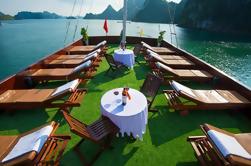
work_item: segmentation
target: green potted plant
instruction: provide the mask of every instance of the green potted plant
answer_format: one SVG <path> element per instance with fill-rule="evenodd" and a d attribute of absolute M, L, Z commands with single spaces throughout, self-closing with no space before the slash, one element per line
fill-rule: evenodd
<path fill-rule="evenodd" d="M 81 28 L 81 30 L 82 40 L 83 44 L 88 45 L 89 43 L 89 39 L 88 41 L 89 37 L 87 32 L 87 28 L 83 28 L 85 27 Z"/>
<path fill-rule="evenodd" d="M 159 34 L 157 41 L 157 45 L 158 47 L 161 46 L 161 42 L 162 42 L 164 38 L 164 33 L 165 35 L 166 31 L 160 31 Z"/>

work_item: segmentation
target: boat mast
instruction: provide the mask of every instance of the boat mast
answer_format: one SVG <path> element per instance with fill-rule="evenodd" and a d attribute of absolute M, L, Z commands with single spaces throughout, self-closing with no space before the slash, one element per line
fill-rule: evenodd
<path fill-rule="evenodd" d="M 126 43 L 126 28 L 127 14 L 127 0 L 124 0 L 123 15 L 123 24 L 122 39 L 121 44 L 122 48 L 125 47 Z"/>

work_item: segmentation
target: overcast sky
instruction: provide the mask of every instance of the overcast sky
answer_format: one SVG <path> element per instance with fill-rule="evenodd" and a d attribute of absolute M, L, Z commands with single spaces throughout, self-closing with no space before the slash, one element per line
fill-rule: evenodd
<path fill-rule="evenodd" d="M 61 15 L 67 16 L 71 15 L 71 11 L 75 0 L 0 0 L 0 11 L 6 14 L 15 15 L 17 12 L 22 11 L 45 11 L 54 12 Z M 76 0 L 77 4 L 74 11 L 75 11 L 73 15 L 78 15 L 80 10 L 82 1 L 83 1 L 83 7 L 80 13 L 81 16 L 85 15 L 85 14 L 90 12 L 95 13 L 101 13 L 110 3 L 116 11 L 123 7 L 122 6 L 123 4 L 123 0 Z M 171 0 L 177 2 L 179 2 L 182 0 Z"/>

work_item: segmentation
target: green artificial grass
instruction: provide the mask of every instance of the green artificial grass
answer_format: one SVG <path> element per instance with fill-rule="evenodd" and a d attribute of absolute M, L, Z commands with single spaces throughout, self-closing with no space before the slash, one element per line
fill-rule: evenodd
<path fill-rule="evenodd" d="M 193 111 L 187 116 L 180 116 L 178 112 L 172 112 L 168 109 L 166 100 L 162 92 L 163 89 L 170 89 L 170 87 L 162 87 L 154 102 L 153 107 L 157 108 L 160 112 L 155 114 L 149 113 L 146 133 L 144 134 L 143 141 L 133 139 L 129 137 L 119 137 L 114 139 L 112 144 L 114 149 L 105 151 L 93 165 L 120 166 L 125 165 L 129 166 L 140 165 L 150 166 L 154 165 L 159 166 L 166 165 L 170 166 L 175 165 L 183 166 L 188 165 L 197 165 L 197 161 L 194 155 L 192 148 L 185 138 L 191 135 L 201 135 L 202 133 L 199 128 L 199 124 L 208 123 L 235 133 L 251 131 L 251 122 L 245 115 L 239 112 L 227 111 Z M 146 76 L 150 69 L 142 59 L 142 64 L 136 64 L 133 70 L 113 73 L 111 74 L 113 77 L 106 76 L 105 73 L 109 66 L 104 58 L 94 78 L 87 83 L 86 87 L 88 90 L 87 96 L 86 94 L 80 107 L 72 109 L 71 114 L 84 123 L 89 124 L 96 120 L 100 117 L 100 100 L 103 94 L 110 89 L 127 86 L 139 90 Z M 76 145 L 81 138 L 71 133 L 67 124 L 58 109 L 50 109 L 44 110 L 37 110 L 17 111 L 13 114 L 2 113 L 0 116 L 0 135 L 8 135 L 21 133 L 53 120 L 61 123 L 57 133 L 62 134 L 70 134 L 72 138 L 68 145 L 63 157 L 61 161 L 61 165 L 69 166 L 72 165 L 83 165 L 73 150 L 74 145 Z M 87 141 L 80 148 L 89 160 L 97 146 L 92 143 Z M 116 49 L 116 45 L 110 45 L 107 53 L 112 54 L 114 49 Z"/>

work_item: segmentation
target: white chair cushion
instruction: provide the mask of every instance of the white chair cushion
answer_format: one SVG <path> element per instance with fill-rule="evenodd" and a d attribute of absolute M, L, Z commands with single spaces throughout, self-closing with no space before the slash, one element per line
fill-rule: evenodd
<path fill-rule="evenodd" d="M 154 53 L 154 55 L 158 55 L 158 54 L 150 49 L 147 49 L 147 52 L 151 57 Z"/>
<path fill-rule="evenodd" d="M 94 47 L 94 49 L 100 48 L 102 46 L 106 44 L 106 41 L 103 41 L 101 42 Z"/>
<path fill-rule="evenodd" d="M 86 57 L 85 57 L 84 61 L 87 61 L 93 59 L 91 58 L 96 58 L 98 55 L 97 51 L 96 53 L 94 53 Z"/>
<path fill-rule="evenodd" d="M 226 157 L 229 155 L 236 155 L 244 158 L 251 159 L 251 155 L 239 144 L 237 140 L 233 137 L 217 131 L 213 130 L 210 130 L 207 132 L 208 134 L 215 144 L 224 157 Z"/>
<path fill-rule="evenodd" d="M 159 62 L 157 62 L 156 65 L 159 69 L 163 69 L 170 72 L 174 74 L 177 74 L 174 72 L 176 71 L 171 68 Z"/>
<path fill-rule="evenodd" d="M 55 90 L 51 96 L 53 96 L 51 97 L 57 96 L 69 91 L 74 91 L 77 87 L 79 83 L 79 79 L 75 79 L 75 80 L 69 82 L 59 87 Z"/>
<path fill-rule="evenodd" d="M 171 85 L 174 89 L 175 91 L 180 92 L 180 91 L 184 92 L 190 96 L 196 98 L 197 97 L 190 88 L 187 87 L 175 81 L 173 81 L 172 80 Z"/>
<path fill-rule="evenodd" d="M 163 61 L 163 58 L 161 57 L 156 53 L 148 49 L 148 52 L 150 56 L 158 60 L 159 61 Z"/>
<path fill-rule="evenodd" d="M 2 161 L 3 162 L 5 162 L 15 158 L 24 154 L 32 151 L 36 151 L 38 154 L 42 148 L 50 135 L 53 129 L 54 128 L 50 125 L 44 127 L 39 130 L 24 136 L 19 139 L 17 143 L 9 153 Z"/>
<path fill-rule="evenodd" d="M 144 42 L 142 40 L 141 44 L 142 42 L 143 47 L 145 47 L 152 50 L 152 47 Z"/>
<path fill-rule="evenodd" d="M 99 49 L 96 50 L 91 52 L 92 53 L 87 54 L 86 58 L 87 57 L 90 56 L 96 53 L 100 53 L 102 51 Z"/>
<path fill-rule="evenodd" d="M 86 68 L 90 67 L 92 63 L 91 62 L 90 60 L 87 60 L 85 63 L 81 64 L 73 69 L 72 73 L 78 72 Z"/>

